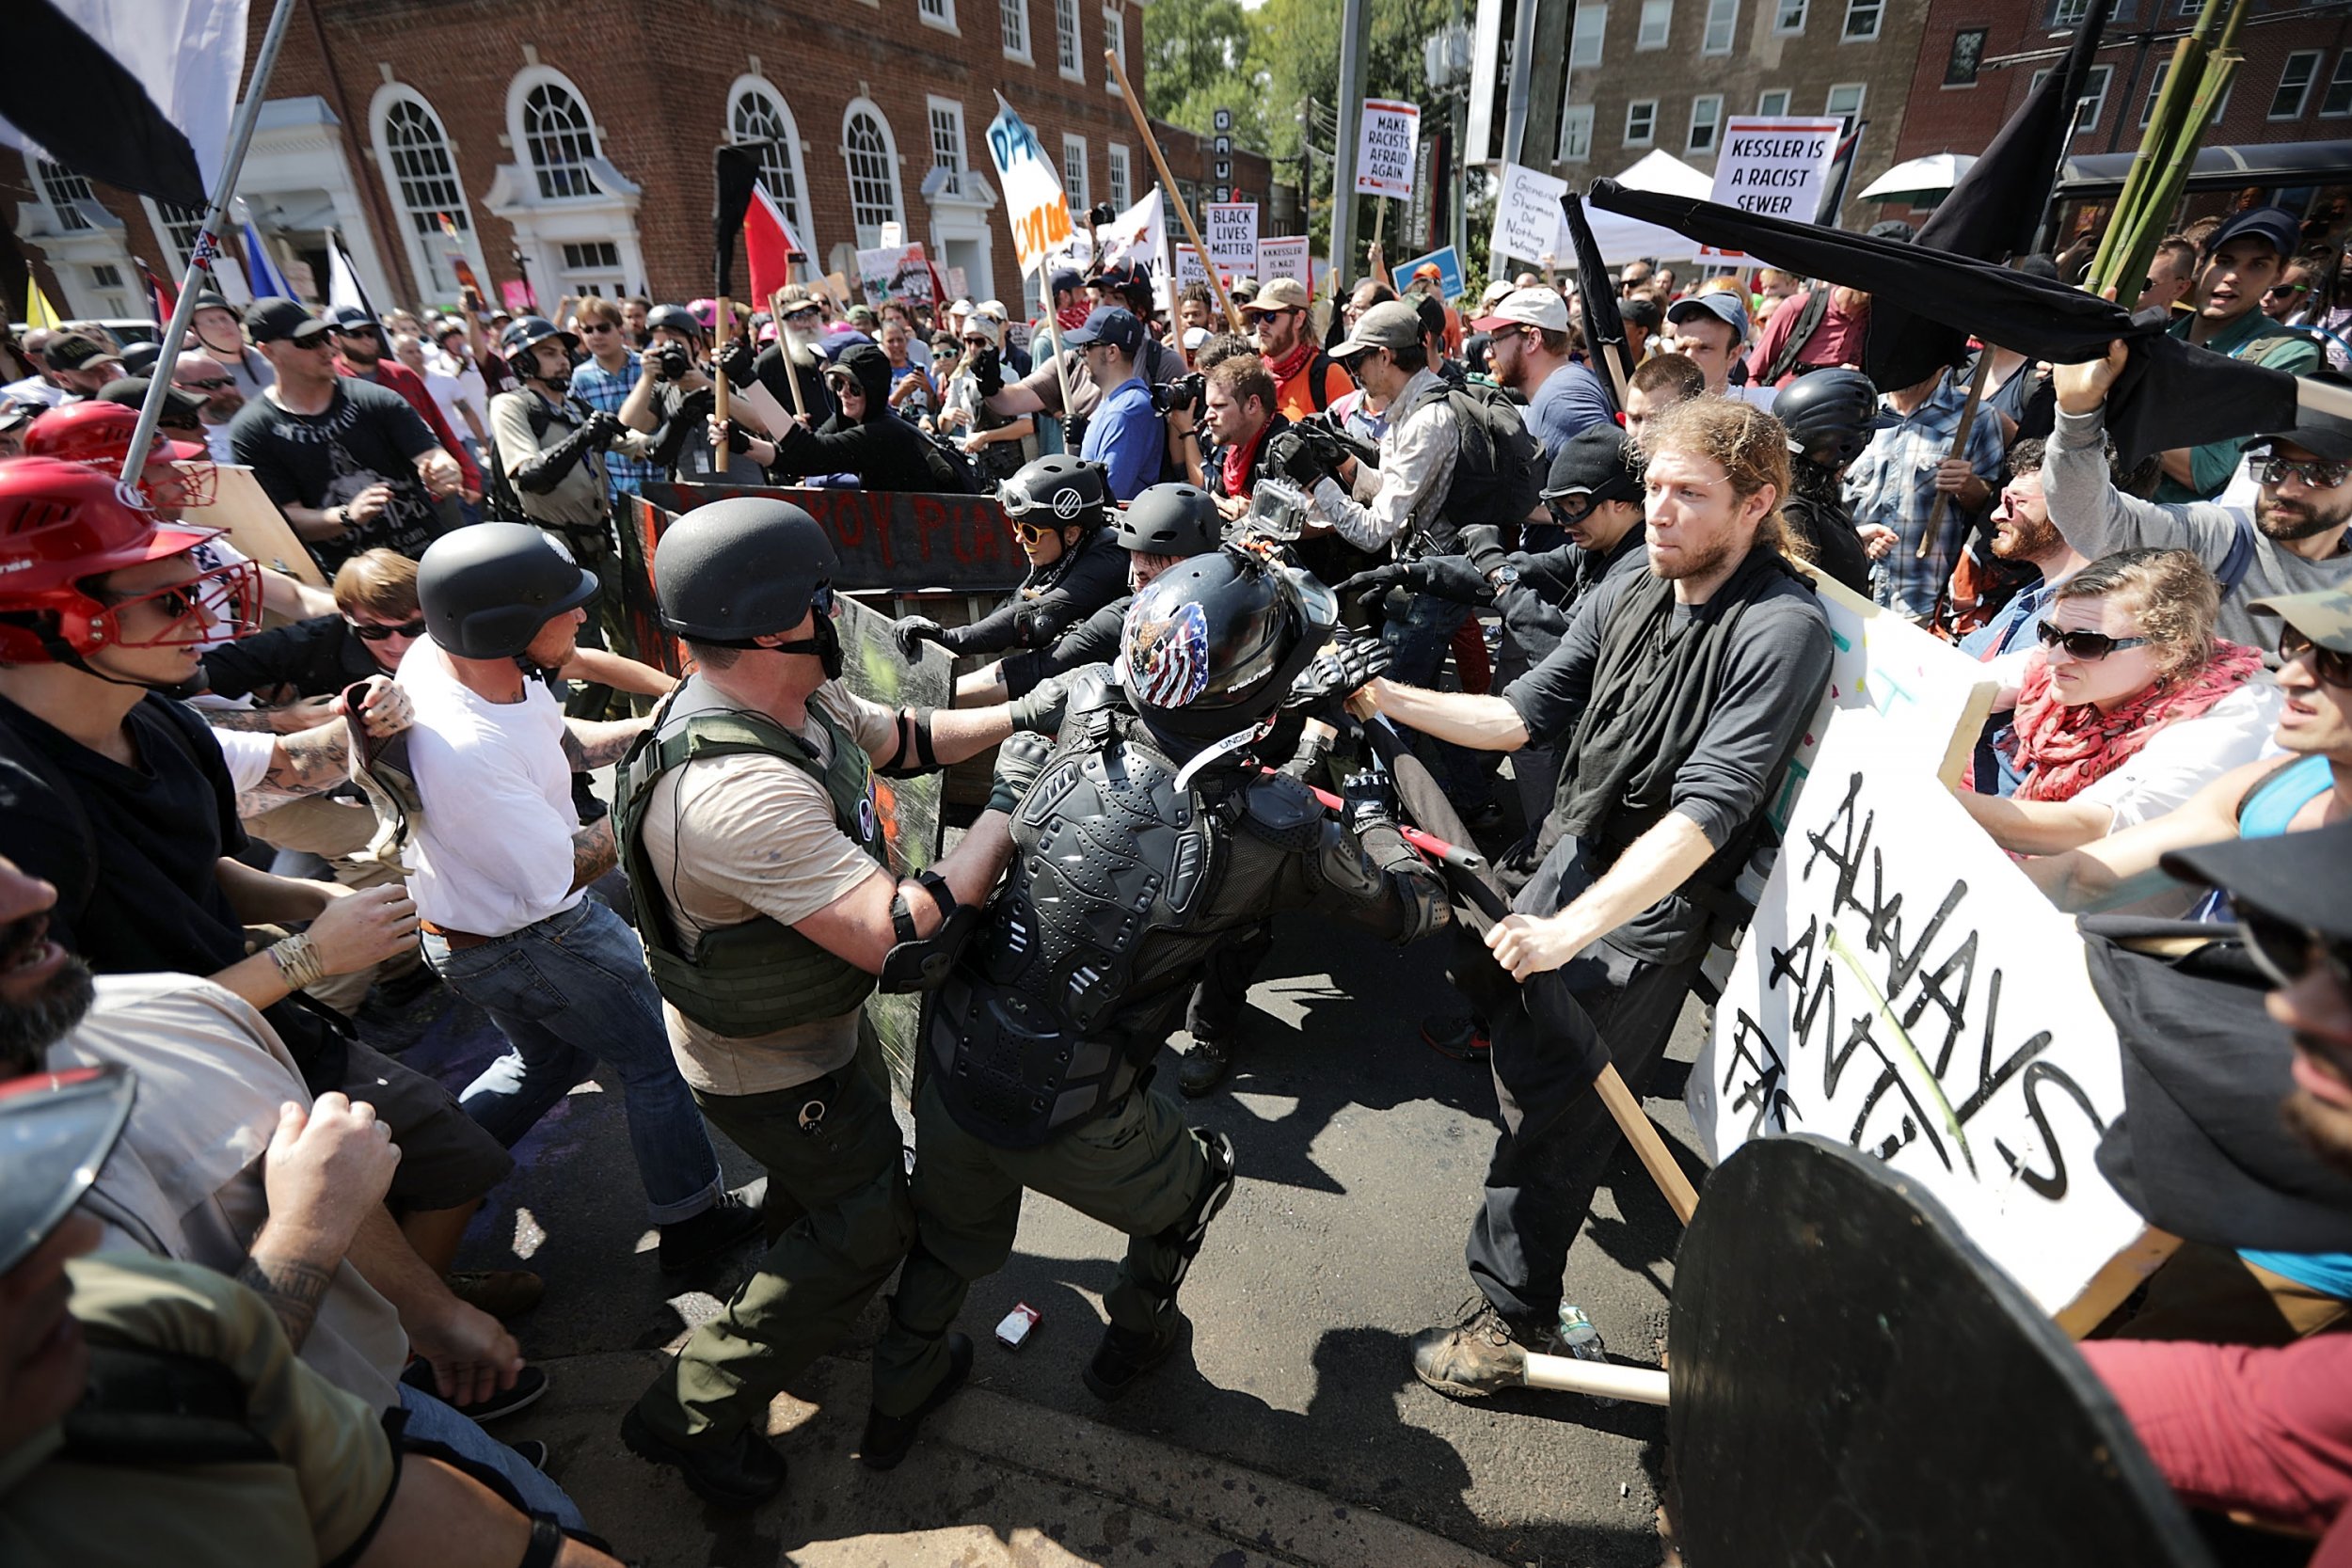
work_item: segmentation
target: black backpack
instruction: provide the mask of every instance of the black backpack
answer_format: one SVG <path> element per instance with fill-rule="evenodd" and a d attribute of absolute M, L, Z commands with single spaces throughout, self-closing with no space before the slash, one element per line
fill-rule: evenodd
<path fill-rule="evenodd" d="M 1451 550 L 1464 529 L 1475 525 L 1508 527 L 1523 520 L 1539 503 L 1543 474 L 1536 441 L 1518 407 L 1501 388 L 1478 380 L 1457 385 L 1441 380 L 1422 401 L 1447 400 L 1460 436 L 1448 493 L 1439 510 L 1448 537 L 1433 536 L 1432 543 Z"/>

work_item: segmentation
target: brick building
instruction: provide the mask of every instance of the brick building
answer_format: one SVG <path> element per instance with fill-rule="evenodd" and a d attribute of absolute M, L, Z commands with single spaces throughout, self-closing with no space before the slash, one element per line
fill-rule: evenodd
<path fill-rule="evenodd" d="M 1503 158 L 1581 184 L 1593 178 L 1615 175 L 1658 148 L 1711 175 L 1727 115 L 1849 115 L 1866 123 L 1849 192 L 1857 191 L 1896 162 L 1930 0 L 1480 0 L 1472 54 L 1478 62 L 1491 62 L 1498 90 L 1490 103 L 1473 97 L 1466 155 L 1471 162 Z M 1503 145 L 1518 5 L 1534 5 L 1522 133 L 1517 150 Z M 1849 198 L 1841 221 L 1853 228 L 1876 218 L 1876 208 Z"/>
<path fill-rule="evenodd" d="M 1155 119 L 1150 121 L 1182 197 L 1198 218 L 1199 204 L 1207 200 L 1254 201 L 1260 204 L 1261 233 L 1271 236 L 1300 233 L 1298 195 L 1295 184 L 1278 181 L 1272 162 L 1265 154 L 1229 142 L 1229 152 L 1220 159 L 1214 147 L 1215 138 Z M 1180 237 L 1181 228 L 1172 213 L 1168 214 L 1172 240 Z M 1147 189 L 1155 172 L 1146 167 L 1144 175 Z M 1218 175 L 1219 163 L 1226 166 L 1223 178 Z"/>
<path fill-rule="evenodd" d="M 852 253 L 895 221 L 943 267 L 962 267 L 974 296 L 1017 296 L 1023 284 L 983 138 L 1000 90 L 1061 159 L 1073 203 L 1129 201 L 1153 178 L 1103 54 L 1118 48 L 1141 92 L 1140 0 L 685 0 L 655 9 L 635 0 L 300 0 L 238 190 L 279 262 L 325 286 L 327 229 L 342 232 L 363 285 L 377 301 L 454 301 L 453 252 L 494 288 L 526 278 L 547 306 L 564 293 L 691 297 L 710 293 L 711 148 L 721 140 L 785 139 L 765 178 L 803 245 L 826 270 L 856 275 Z M 87 317 L 144 314 L 131 258 L 178 275 L 198 217 L 0 152 L 0 190 L 19 247 L 61 311 Z M 249 22 L 257 47 L 271 7 L 257 0 Z"/>
<path fill-rule="evenodd" d="M 2238 39 L 2243 58 L 2203 147 L 2239 149 L 2229 171 L 2193 178 L 2181 222 L 2260 199 L 2279 202 L 2312 219 L 2315 232 L 2341 227 L 2352 179 L 2352 7 L 2298 0 L 2256 0 Z M 1980 150 L 2068 47 L 2087 0 L 1931 0 L 1901 139 L 1901 156 Z M 2118 0 L 2078 112 L 2053 247 L 2103 222 L 2169 70 L 2174 40 L 2195 23 L 2196 0 Z"/>

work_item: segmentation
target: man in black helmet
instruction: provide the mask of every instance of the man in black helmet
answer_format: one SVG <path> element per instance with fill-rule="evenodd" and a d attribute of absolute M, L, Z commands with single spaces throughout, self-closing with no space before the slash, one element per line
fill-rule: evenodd
<path fill-rule="evenodd" d="M 1352 788 L 1347 826 L 1331 821 L 1298 780 L 1263 773 L 1252 750 L 1336 628 L 1337 602 L 1318 582 L 1258 551 L 1229 547 L 1174 566 L 1137 597 L 1125 621 L 1117 685 L 1080 682 L 1051 748 L 1008 744 L 997 787 L 1014 798 L 1011 865 L 977 939 L 933 995 L 919 1064 L 915 1113 L 921 1154 L 912 1183 L 920 1229 L 874 1356 L 877 1410 L 924 1409 L 956 1386 L 965 1367 L 948 1333 L 971 1284 L 1001 1268 L 1013 1243 L 1024 1189 L 1036 1189 L 1130 1235 L 1130 1248 L 1104 1302 L 1111 1323 L 1084 1377 L 1098 1398 L 1116 1399 L 1179 1347 L 1187 1325 L 1174 1296 L 1236 1179 L 1232 1145 L 1186 1127 L 1176 1101 L 1149 1085 L 1154 1056 L 1183 1014 L 1192 981 L 1219 945 L 1279 908 L 1313 905 L 1406 942 L 1436 927 L 1447 907 L 1436 877 L 1405 845 L 1378 789 Z M 1372 666 L 1357 646 L 1332 652 L 1331 691 L 1349 689 Z"/>
<path fill-rule="evenodd" d="M 1003 813 L 984 812 L 952 852 L 915 878 L 894 873 L 877 808 L 875 778 L 911 778 L 962 760 L 1059 712 L 1057 689 L 1016 705 L 974 711 L 890 710 L 847 689 L 831 579 L 839 566 L 823 530 L 797 505 L 735 497 L 690 512 L 663 538 L 653 567 L 664 624 L 686 641 L 696 666 L 622 765 L 616 817 L 673 1051 L 706 1117 L 767 1168 L 770 1213 L 782 1233 L 722 1314 L 703 1325 L 626 1418 L 623 1436 L 641 1456 L 678 1467 L 696 1493 L 720 1505 L 751 1506 L 784 1484 L 785 1462 L 762 1436 L 769 1402 L 847 1330 L 914 1240 L 899 1130 L 885 1095 L 859 1060 L 864 1001 L 877 987 L 914 990 L 969 932 L 1010 850 Z M 876 1407 L 861 1448 L 869 1467 L 893 1466 L 911 1446 L 921 1413 Z"/>
<path fill-rule="evenodd" d="M 422 812 L 413 831 L 413 883 L 428 962 L 453 990 L 487 1012 L 511 1047 L 459 1096 L 467 1114 L 509 1148 L 599 1061 L 617 1074 L 665 1273 L 686 1271 L 751 1238 L 759 1215 L 723 1189 L 717 1157 L 669 1051 L 657 994 L 634 933 L 586 888 L 616 863 L 610 818 L 580 827 L 572 798 L 571 772 L 614 762 L 645 722 L 565 721 L 537 673 L 567 663 L 598 579 L 574 563 L 552 535 L 520 523 L 484 522 L 438 540 L 420 562 L 417 592 L 429 631 L 404 655 L 400 673 L 416 705 L 408 757 Z"/>
<path fill-rule="evenodd" d="M 620 420 L 632 430 L 652 436 L 650 461 L 679 481 L 756 485 L 766 483 L 766 476 L 755 462 L 739 452 L 730 452 L 723 468 L 714 458 L 707 420 L 715 408 L 714 385 L 708 372 L 706 333 L 700 322 L 683 306 L 664 303 L 647 312 L 647 338 L 640 356 L 640 378 L 621 406 Z"/>
<path fill-rule="evenodd" d="M 998 500 L 1030 565 L 1023 581 L 993 613 L 963 627 L 946 628 L 926 616 L 899 620 L 894 634 L 902 657 L 914 659 L 922 641 L 936 641 L 954 656 L 1050 648 L 1065 631 L 1120 595 L 1126 580 L 1126 558 L 1104 531 L 1111 501 L 1102 467 L 1060 453 L 1030 461 L 998 488 Z M 989 701 L 990 683 L 959 684 L 960 705 Z"/>
<path fill-rule="evenodd" d="M 1780 390 L 1770 409 L 1788 430 L 1793 493 L 1782 505 L 1782 515 L 1793 537 L 1826 574 L 1866 598 L 1870 593 L 1870 562 L 1896 546 L 1898 536 L 1884 528 L 1875 529 L 1868 543 L 1862 538 L 1842 489 L 1841 478 L 1883 421 L 1875 385 L 1861 372 L 1833 368 L 1798 378 Z"/>

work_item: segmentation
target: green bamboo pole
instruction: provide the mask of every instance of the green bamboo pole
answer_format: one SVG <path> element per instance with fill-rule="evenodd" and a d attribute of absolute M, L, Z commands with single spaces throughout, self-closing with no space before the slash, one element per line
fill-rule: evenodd
<path fill-rule="evenodd" d="M 2169 230 L 2171 217 L 2182 197 L 2205 132 L 2243 57 L 2237 46 L 2240 29 L 2250 8 L 2249 0 L 2236 0 L 2220 40 L 2207 59 L 2183 131 L 2169 158 L 2159 166 L 2137 215 L 2137 221 L 2122 257 L 2124 265 L 2121 277 L 2127 279 L 2143 277 L 2158 243 Z"/>
<path fill-rule="evenodd" d="M 2128 276 L 2133 236 L 2139 232 L 2151 190 L 2168 167 L 2180 159 L 2185 137 L 2187 155 L 2192 158 L 2201 126 L 2187 116 L 2202 82 L 2213 41 L 2224 28 L 2225 8 L 2242 11 L 2245 0 L 2205 0 L 2192 32 L 2178 40 L 2154 112 L 2143 135 L 2095 257 L 2087 286 L 2094 293 L 2104 293 Z M 2144 273 L 2147 255 L 2137 263 Z"/>

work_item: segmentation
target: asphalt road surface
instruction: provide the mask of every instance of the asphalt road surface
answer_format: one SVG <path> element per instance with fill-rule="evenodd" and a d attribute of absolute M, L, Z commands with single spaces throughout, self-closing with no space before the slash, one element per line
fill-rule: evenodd
<path fill-rule="evenodd" d="M 1245 1049 L 1228 1086 L 1192 1106 L 1196 1120 L 1234 1139 L 1243 1180 L 1195 1265 L 1181 1300 L 1197 1326 L 1192 1346 L 1116 1407 L 1095 1402 L 1077 1375 L 1101 1335 L 1101 1301 L 1124 1239 L 1051 1200 L 1029 1195 L 1010 1265 L 974 1290 L 961 1326 L 979 1346 L 974 1382 L 1000 1394 L 1251 1467 L 1419 1525 L 1507 1563 L 1645 1568 L 1661 1560 L 1654 1514 L 1664 1461 L 1664 1412 L 1532 1391 L 1459 1403 L 1421 1386 L 1409 1368 L 1410 1335 L 1453 1317 L 1471 1294 L 1460 1252 L 1494 1134 L 1496 1102 L 1486 1069 L 1440 1057 L 1418 1038 L 1418 1019 L 1454 1005 L 1436 941 L 1401 952 L 1344 927 L 1287 915 L 1253 991 Z M 740 1264 L 681 1284 L 655 1269 L 638 1185 L 612 1080 L 577 1089 L 516 1149 L 522 1164 L 475 1223 L 462 1266 L 530 1266 L 547 1279 L 547 1302 L 516 1328 L 528 1354 L 547 1359 L 666 1345 L 730 1291 Z M 1677 1225 L 1635 1161 L 1622 1150 L 1570 1260 L 1566 1299 L 1582 1305 L 1618 1359 L 1656 1366 L 1663 1339 Z M 432 1020 L 405 1059 L 460 1086 L 498 1047 L 481 1015 L 436 991 L 411 1029 Z M 1692 1005 L 1649 1107 L 1695 1175 L 1698 1162 L 1678 1096 L 1701 1022 Z M 1041 1325 L 1017 1354 L 995 1344 L 993 1326 L 1016 1302 L 1041 1311 Z M 877 1303 L 835 1356 L 863 1360 L 882 1318 Z M 757 1175 L 748 1159 L 720 1139 L 733 1185 Z M 1159 1060 L 1171 1089 L 1181 1036 Z"/>

